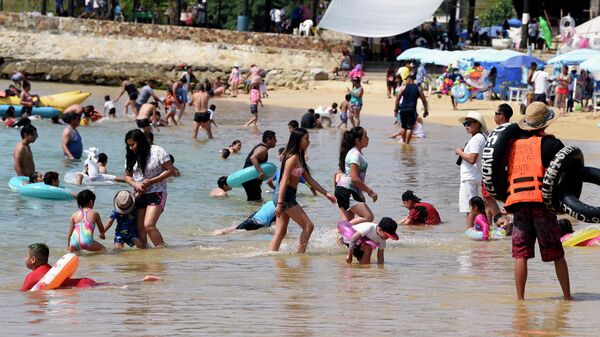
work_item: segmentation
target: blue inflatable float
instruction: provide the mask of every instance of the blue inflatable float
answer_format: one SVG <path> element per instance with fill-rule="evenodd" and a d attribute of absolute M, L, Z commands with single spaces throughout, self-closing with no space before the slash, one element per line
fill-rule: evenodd
<path fill-rule="evenodd" d="M 464 83 L 459 85 L 452 86 L 451 93 L 457 103 L 463 103 L 467 102 L 470 98 L 470 92 Z"/>
<path fill-rule="evenodd" d="M 227 184 L 231 187 L 241 187 L 243 183 L 258 178 L 258 173 L 254 167 L 251 166 L 235 172 L 229 175 L 227 179 Z M 274 176 L 274 175 L 277 170 L 277 168 L 275 164 L 267 162 L 260 165 L 266 175 L 264 179 L 269 179 Z"/>
<path fill-rule="evenodd" d="M 20 195 L 44 199 L 59 200 L 72 200 L 73 196 L 69 190 L 65 188 L 47 185 L 43 182 L 35 183 L 26 183 L 29 181 L 29 177 L 23 176 L 17 176 L 10 179 L 8 184 L 10 189 L 17 191 Z"/>
<path fill-rule="evenodd" d="M 51 107 L 33 107 L 32 111 L 32 115 L 38 115 L 44 118 L 50 118 L 59 116 L 62 113 L 58 109 Z M 21 115 L 22 106 L 18 105 L 0 105 L 0 117 L 5 116 L 6 112 L 10 106 L 14 107 L 15 111 L 15 117 L 20 117 Z"/>
<path fill-rule="evenodd" d="M 506 232 L 504 229 L 500 228 L 493 228 L 495 229 L 490 229 L 488 240 L 497 240 L 502 239 L 506 237 Z M 465 235 L 471 239 L 474 240 L 479 241 L 483 240 L 483 233 L 482 231 L 478 231 L 471 227 L 465 231 Z"/>

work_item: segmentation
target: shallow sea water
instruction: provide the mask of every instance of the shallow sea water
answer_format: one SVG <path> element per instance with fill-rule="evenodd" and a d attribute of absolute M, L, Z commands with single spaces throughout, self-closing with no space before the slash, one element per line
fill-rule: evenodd
<path fill-rule="evenodd" d="M 542 263 L 539 257 L 530 261 L 526 303 L 515 301 L 510 239 L 488 243 L 469 241 L 464 235 L 464 217 L 457 212 L 458 173 L 453 150 L 469 139 L 462 128 L 426 124 L 427 138 L 406 147 L 386 138 L 391 131 L 391 119 L 365 116 L 364 124 L 370 135 L 370 146 L 363 152 L 370 163 L 366 181 L 378 192 L 380 201 L 369 204 L 379 220 L 383 215 L 399 219 L 406 214 L 399 196 L 409 188 L 437 207 L 445 223 L 431 228 L 399 227 L 400 241 L 387 243 L 384 266 L 346 265 L 345 249 L 338 247 L 332 234 L 339 212 L 324 197 L 313 197 L 307 188 L 300 187 L 298 200 L 316 225 L 306 256 L 294 255 L 300 228 L 292 222 L 280 253 L 267 253 L 273 229 L 238 233 L 220 237 L 211 236 L 212 230 L 240 223 L 260 205 L 246 202 L 243 189 L 235 189 L 225 201 L 206 197 L 218 177 L 241 168 L 248 152 L 267 128 L 277 132 L 280 147 L 288 141 L 287 121 L 300 118 L 303 111 L 272 107 L 266 98 L 258 131 L 240 126 L 250 117 L 246 95 L 236 101 L 216 99 L 218 127 L 213 141 L 191 141 L 191 111 L 186 114 L 184 127 L 161 128 L 154 141 L 174 155 L 182 176 L 169 181 L 167 207 L 158 225 L 170 248 L 113 252 L 97 255 L 83 254 L 77 275 L 113 284 L 93 289 L 21 293 L 17 290 L 28 271 L 23 261 L 28 243 L 45 242 L 51 247 L 51 263 L 64 253 L 69 217 L 77 208 L 75 201 L 49 201 L 22 197 L 8 189 L 6 183 L 12 175 L 12 148 L 20 138 L 16 129 L 0 130 L 0 193 L 4 202 L 0 203 L 0 298 L 0 323 L 3 335 L 111 335 L 146 336 L 173 335 L 308 336 L 357 335 L 382 336 L 598 336 L 600 312 L 600 248 L 566 248 L 575 302 L 563 302 L 552 264 Z M 95 146 L 109 155 L 109 172 L 121 173 L 124 162 L 124 135 L 135 123 L 122 117 L 93 126 L 79 128 L 85 147 Z M 310 133 L 309 164 L 315 179 L 331 190 L 341 133 L 331 128 Z M 65 172 L 82 164 L 63 161 L 60 146 L 61 127 L 37 121 L 39 137 L 32 149 L 38 170 Z M 104 93 L 116 96 L 117 88 L 41 83 L 34 83 L 34 91 L 42 94 L 82 89 L 95 93 L 87 102 L 101 107 Z M 96 208 L 106 223 L 114 194 L 127 185 L 95 186 Z M 563 141 L 582 147 L 588 166 L 600 166 L 598 143 Z M 218 151 L 236 138 L 243 142 L 242 154 L 219 160 Z M 582 198 L 597 206 L 600 202 L 599 188 L 585 185 Z M 148 274 L 160 275 L 165 281 L 157 283 L 129 283 Z M 111 229 L 102 243 L 110 247 L 115 234 Z M 276 148 L 270 151 L 270 160 L 276 162 Z M 315 99 L 310 105 L 323 105 Z"/>

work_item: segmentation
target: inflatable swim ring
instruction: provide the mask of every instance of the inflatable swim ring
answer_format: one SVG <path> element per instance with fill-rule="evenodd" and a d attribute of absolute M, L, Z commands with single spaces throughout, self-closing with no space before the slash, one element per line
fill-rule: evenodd
<path fill-rule="evenodd" d="M 523 132 L 516 123 L 505 123 L 494 129 L 488 137 L 482 155 L 481 168 L 484 186 L 491 196 L 500 201 L 504 202 L 508 196 L 508 172 L 506 167 L 508 158 L 508 153 L 510 142 L 517 137 Z"/>
<path fill-rule="evenodd" d="M 351 239 L 351 238 L 356 232 L 356 231 L 349 222 L 345 221 L 339 221 L 337 227 L 339 232 L 345 240 L 344 240 L 347 244 Z M 365 237 L 364 237 L 356 241 L 356 243 L 359 247 L 363 243 L 368 244 L 373 249 L 378 249 L 378 244 L 371 240 Z"/>
<path fill-rule="evenodd" d="M 73 196 L 69 190 L 65 188 L 46 185 L 44 182 L 23 184 L 24 182 L 28 182 L 30 178 L 23 176 L 17 176 L 9 179 L 9 187 L 24 196 L 46 199 L 59 200 L 69 200 L 73 199 Z"/>
<path fill-rule="evenodd" d="M 550 163 L 544 176 L 542 188 L 542 195 L 543 201 L 547 208 L 551 211 L 558 214 L 563 213 L 561 202 L 563 198 L 563 187 L 569 186 L 568 188 L 576 199 L 580 197 L 583 182 L 576 180 L 566 186 L 563 182 L 567 174 L 572 176 L 578 169 L 583 168 L 584 164 L 583 154 L 579 148 L 572 146 L 566 146 L 558 152 Z"/>
<path fill-rule="evenodd" d="M 58 288 L 65 280 L 73 275 L 77 269 L 79 264 L 79 260 L 77 255 L 73 253 L 69 253 L 60 258 L 37 284 L 32 287 L 30 291 L 46 290 L 50 290 Z"/>
<path fill-rule="evenodd" d="M 596 225 L 592 225 L 580 230 L 575 232 L 569 237 L 562 242 L 563 247 L 584 246 L 588 246 L 590 241 L 600 239 L 600 226 Z"/>
<path fill-rule="evenodd" d="M 258 178 L 258 173 L 254 167 L 255 166 L 251 166 L 235 172 L 229 175 L 227 179 L 227 184 L 231 187 L 241 187 L 243 183 Z M 267 162 L 260 165 L 265 173 L 265 179 L 270 179 L 274 175 L 277 170 L 277 168 L 275 164 Z"/>
<path fill-rule="evenodd" d="M 468 101 L 470 97 L 470 92 L 467 88 L 465 84 L 460 84 L 458 85 L 454 85 L 451 90 L 451 94 L 454 98 L 457 103 L 464 103 Z"/>
<path fill-rule="evenodd" d="M 23 186 L 25 182 L 29 182 L 29 177 L 23 176 L 15 176 L 10 179 L 8 183 L 9 188 L 14 191 L 19 191 Z"/>
<path fill-rule="evenodd" d="M 495 228 L 492 230 L 490 230 L 488 240 L 497 240 L 502 239 L 506 237 L 506 232 L 504 229 L 500 228 Z M 465 231 L 465 235 L 471 239 L 474 240 L 478 241 L 482 241 L 483 239 L 483 233 L 482 231 L 478 231 L 471 227 Z"/>
<path fill-rule="evenodd" d="M 72 184 L 76 184 L 77 175 L 83 175 L 82 185 L 96 186 L 107 185 L 111 185 L 115 184 L 115 180 L 116 176 L 107 174 L 100 174 L 95 178 L 91 178 L 87 175 L 84 174 L 77 170 L 72 170 L 65 173 L 64 178 L 65 183 Z"/>
<path fill-rule="evenodd" d="M 570 216 L 581 221 L 591 223 L 600 223 L 600 207 L 586 204 L 579 200 L 582 182 L 592 183 L 600 186 L 600 168 L 584 167 L 569 174 L 564 181 L 560 183 L 562 193 L 558 199 L 560 210 L 566 213 Z"/>

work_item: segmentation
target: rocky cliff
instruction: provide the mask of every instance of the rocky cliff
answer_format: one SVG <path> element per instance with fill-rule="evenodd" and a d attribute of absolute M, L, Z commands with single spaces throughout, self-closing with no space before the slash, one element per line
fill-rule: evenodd
<path fill-rule="evenodd" d="M 239 64 L 243 72 L 252 64 L 256 64 L 267 71 L 267 80 L 271 87 L 303 88 L 315 77 L 324 78 L 323 73 L 317 76 L 316 68 L 330 70 L 337 65 L 342 50 L 349 48 L 350 37 L 332 34 L 309 37 L 276 34 L 244 32 L 159 25 L 124 23 L 108 21 L 50 17 L 0 12 L 0 74 L 5 77 L 18 70 L 27 73 L 29 77 L 42 80 L 117 85 L 123 76 L 128 76 L 138 83 L 152 78 L 162 83 L 175 79 L 182 63 L 193 65 L 195 77 L 213 79 L 217 76 L 227 77 L 233 64 Z"/>

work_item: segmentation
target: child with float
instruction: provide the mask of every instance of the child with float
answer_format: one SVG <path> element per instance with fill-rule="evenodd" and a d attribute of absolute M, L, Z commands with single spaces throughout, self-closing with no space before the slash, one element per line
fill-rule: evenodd
<path fill-rule="evenodd" d="M 481 197 L 476 196 L 469 199 L 470 211 L 470 216 L 466 219 L 474 219 L 471 229 L 472 228 L 477 231 L 482 233 L 482 241 L 488 241 L 490 234 L 490 225 L 487 218 L 485 210 L 485 203 Z M 471 226 L 468 222 L 466 226 Z"/>
<path fill-rule="evenodd" d="M 33 270 L 26 277 L 20 291 L 61 289 L 68 288 L 88 288 L 97 286 L 110 285 L 109 282 L 99 283 L 89 278 L 70 278 L 76 271 L 79 263 L 78 258 L 75 254 L 69 253 L 64 256 L 53 266 L 48 265 L 49 255 L 49 249 L 47 245 L 43 243 L 35 243 L 29 245 L 27 254 L 25 258 L 25 264 L 27 268 Z M 142 279 L 134 282 L 142 281 L 147 282 L 162 281 L 160 277 L 151 275 L 147 275 Z"/>
<path fill-rule="evenodd" d="M 346 260 L 347 263 L 352 263 L 353 257 L 356 257 L 360 264 L 370 264 L 372 251 L 377 247 L 377 264 L 384 264 L 384 251 L 386 247 L 386 240 L 391 239 L 396 241 L 400 239 L 396 233 L 398 225 L 394 220 L 388 217 L 383 217 L 378 224 L 371 222 L 364 222 L 350 227 L 350 223 L 342 221 L 338 225 L 338 229 L 343 237 L 345 243 L 348 247 L 348 254 Z"/>

